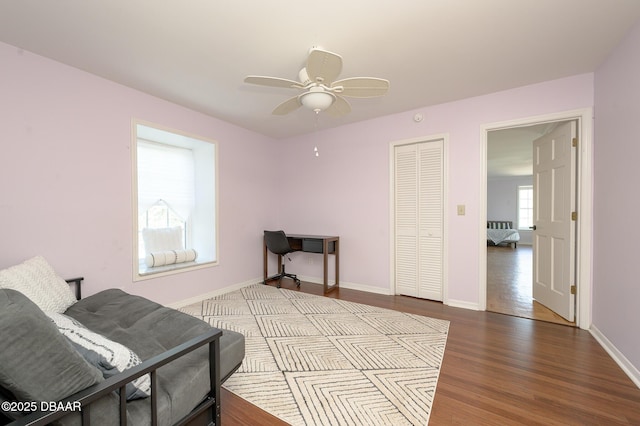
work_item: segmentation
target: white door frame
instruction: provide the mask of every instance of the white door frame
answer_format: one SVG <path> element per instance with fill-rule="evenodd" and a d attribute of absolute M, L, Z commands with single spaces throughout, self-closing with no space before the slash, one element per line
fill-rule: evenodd
<path fill-rule="evenodd" d="M 578 228 L 576 234 L 576 283 L 577 287 L 576 312 L 576 325 L 583 329 L 589 329 L 591 325 L 592 309 L 591 303 L 592 295 L 592 270 L 591 266 L 592 254 L 592 158 L 593 136 L 593 108 L 580 109 L 481 125 L 481 168 L 480 191 L 480 221 L 478 225 L 479 234 L 479 310 L 485 311 L 487 303 L 487 260 L 486 237 L 487 205 L 487 164 L 488 132 L 498 130 L 515 127 L 520 127 L 550 122 L 578 120 L 578 173 L 577 180 L 579 187 L 577 193 Z"/>

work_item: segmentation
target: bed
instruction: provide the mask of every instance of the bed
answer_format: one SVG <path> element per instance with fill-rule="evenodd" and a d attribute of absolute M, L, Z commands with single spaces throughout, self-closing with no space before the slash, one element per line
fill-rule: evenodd
<path fill-rule="evenodd" d="M 513 221 L 497 221 L 489 220 L 487 223 L 487 244 L 496 245 L 505 244 L 510 245 L 514 248 L 517 248 L 517 244 L 520 239 L 520 236 L 517 230 L 513 228 Z"/>

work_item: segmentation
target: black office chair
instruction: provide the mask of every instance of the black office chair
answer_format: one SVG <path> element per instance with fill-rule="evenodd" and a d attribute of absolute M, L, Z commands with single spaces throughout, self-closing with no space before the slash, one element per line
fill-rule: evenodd
<path fill-rule="evenodd" d="M 286 235 L 283 230 L 277 231 L 269 231 L 265 230 L 264 233 L 265 242 L 268 250 L 275 254 L 286 257 L 290 261 L 292 260 L 286 255 L 294 251 L 290 246 L 289 242 Z M 295 274 L 286 273 L 285 268 L 285 262 L 283 258 L 282 265 L 282 270 L 277 274 L 266 279 L 262 284 L 267 284 L 267 281 L 278 280 L 277 287 L 280 288 L 282 278 L 287 277 L 293 279 L 297 286 L 300 287 L 301 283 Z"/>

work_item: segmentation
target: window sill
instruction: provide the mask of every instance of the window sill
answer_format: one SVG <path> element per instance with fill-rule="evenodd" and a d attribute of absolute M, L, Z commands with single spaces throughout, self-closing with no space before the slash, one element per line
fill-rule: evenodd
<path fill-rule="evenodd" d="M 134 281 L 142 280 L 168 275 L 185 272 L 192 270 L 218 265 L 217 261 L 209 260 L 196 260 L 196 261 L 153 267 L 148 267 L 143 260 L 138 265 L 138 270 L 135 272 Z"/>

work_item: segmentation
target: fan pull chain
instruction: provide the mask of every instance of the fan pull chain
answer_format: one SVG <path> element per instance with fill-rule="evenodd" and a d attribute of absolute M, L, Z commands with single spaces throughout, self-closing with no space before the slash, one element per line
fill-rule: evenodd
<path fill-rule="evenodd" d="M 317 137 L 318 133 L 319 115 L 318 111 L 316 111 L 315 121 L 314 125 L 315 129 L 314 132 L 316 135 Z M 317 145 L 317 143 L 314 147 L 314 153 L 315 157 L 319 157 L 319 153 Z"/>

